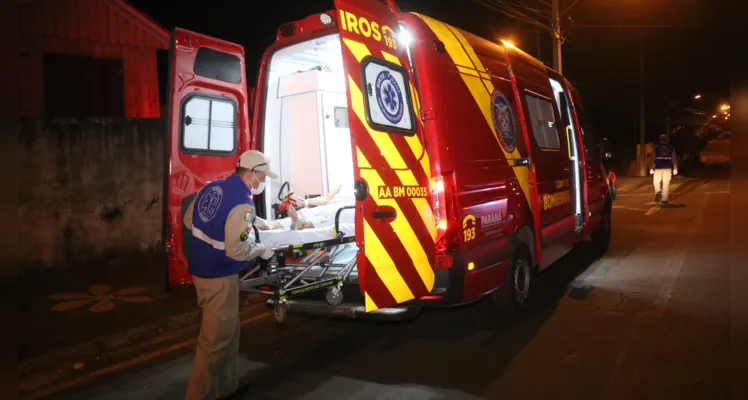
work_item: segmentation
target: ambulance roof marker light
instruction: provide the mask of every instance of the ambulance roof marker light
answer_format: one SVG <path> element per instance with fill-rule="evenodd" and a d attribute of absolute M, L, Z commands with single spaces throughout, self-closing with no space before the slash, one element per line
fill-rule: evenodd
<path fill-rule="evenodd" d="M 333 24 L 333 20 L 331 16 L 327 13 L 321 13 L 319 18 L 321 23 L 326 26 L 330 26 Z"/>
<path fill-rule="evenodd" d="M 501 42 L 506 46 L 512 48 L 517 49 L 517 46 L 510 40 L 502 39 Z"/>

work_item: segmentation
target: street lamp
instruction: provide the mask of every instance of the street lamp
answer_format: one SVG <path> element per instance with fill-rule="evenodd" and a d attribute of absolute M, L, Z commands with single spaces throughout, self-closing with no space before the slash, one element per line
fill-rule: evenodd
<path fill-rule="evenodd" d="M 702 95 L 700 94 L 696 94 L 693 98 L 695 99 L 693 100 L 697 100 L 701 99 Z"/>

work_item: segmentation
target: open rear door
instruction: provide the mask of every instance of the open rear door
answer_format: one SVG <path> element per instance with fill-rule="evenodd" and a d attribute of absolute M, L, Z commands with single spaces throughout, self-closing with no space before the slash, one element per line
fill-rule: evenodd
<path fill-rule="evenodd" d="M 167 131 L 168 164 L 165 185 L 164 239 L 168 257 L 169 285 L 186 284 L 192 282 L 187 270 L 186 252 L 192 235 L 182 225 L 182 214 L 201 187 L 214 180 L 225 178 L 235 170 L 238 155 L 249 147 L 248 130 L 247 95 L 244 56 L 243 48 L 239 45 L 177 28 L 172 34 L 170 45 L 169 90 L 169 115 Z"/>
<path fill-rule="evenodd" d="M 427 295 L 434 286 L 434 249 L 435 229 L 433 211 L 429 200 L 430 192 L 431 174 L 428 156 L 422 144 L 422 126 L 417 116 L 417 98 L 408 67 L 409 63 L 406 44 L 398 41 L 396 33 L 400 31 L 396 18 L 397 9 L 392 1 L 364 0 L 335 0 L 348 91 L 349 123 L 352 136 L 357 203 L 356 216 L 356 232 L 359 252 L 357 265 L 361 290 L 365 297 L 365 308 L 368 312 L 406 302 Z"/>

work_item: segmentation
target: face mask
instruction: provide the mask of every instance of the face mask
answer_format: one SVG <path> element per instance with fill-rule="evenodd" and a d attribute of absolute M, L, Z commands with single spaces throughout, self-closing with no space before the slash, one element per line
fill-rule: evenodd
<path fill-rule="evenodd" d="M 264 190 L 265 186 L 265 182 L 260 182 L 258 178 L 258 181 L 259 183 L 258 188 L 251 187 L 250 190 L 253 195 L 257 195 L 261 194 Z M 257 179 L 256 176 L 255 179 Z"/>

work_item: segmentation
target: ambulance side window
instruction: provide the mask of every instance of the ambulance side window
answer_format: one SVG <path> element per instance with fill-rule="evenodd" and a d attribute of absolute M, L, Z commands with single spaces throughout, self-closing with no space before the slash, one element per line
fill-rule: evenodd
<path fill-rule="evenodd" d="M 236 125 L 237 108 L 233 101 L 201 95 L 193 95 L 184 100 L 180 117 L 181 131 L 180 143 L 182 152 L 196 154 L 219 155 L 229 155 L 235 151 L 237 138 Z"/>
<path fill-rule="evenodd" d="M 594 128 L 588 119 L 586 114 L 580 104 L 578 103 L 575 109 L 580 122 L 584 146 L 587 153 L 587 157 L 592 161 L 598 161 L 600 155 L 595 135 Z"/>
<path fill-rule="evenodd" d="M 557 122 L 555 118 L 553 102 L 529 93 L 525 93 L 529 121 L 531 122 L 533 135 L 539 148 L 549 150 L 560 150 L 561 145 L 557 128 Z"/>

